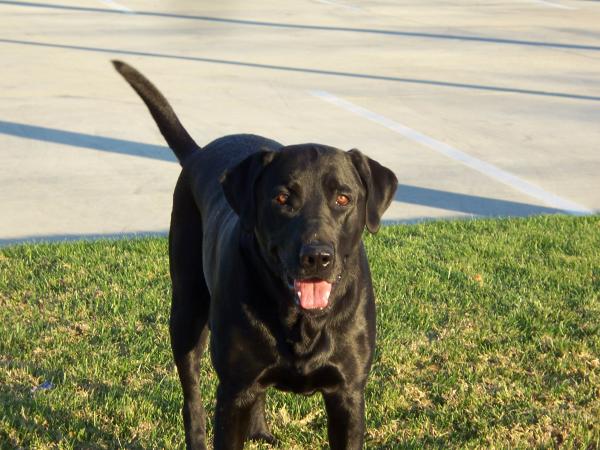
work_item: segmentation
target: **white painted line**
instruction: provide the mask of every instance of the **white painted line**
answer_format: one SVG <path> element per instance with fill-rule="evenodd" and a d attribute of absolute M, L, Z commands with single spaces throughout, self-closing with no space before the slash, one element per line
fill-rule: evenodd
<path fill-rule="evenodd" d="M 101 2 L 105 4 L 113 9 L 126 13 L 134 13 L 134 11 L 126 6 L 122 5 L 117 2 L 113 0 L 98 0 Z"/>
<path fill-rule="evenodd" d="M 567 213 L 574 215 L 589 215 L 594 213 L 586 207 L 562 198 L 491 164 L 471 156 L 444 143 L 436 140 L 397 122 L 347 101 L 325 91 L 310 91 L 312 95 L 316 97 L 385 127 L 437 152 L 445 156 L 461 163 L 485 175 L 511 187 L 552 207 L 563 210 Z"/>
<path fill-rule="evenodd" d="M 537 3 L 541 5 L 562 9 L 571 10 L 575 10 L 578 8 L 563 5 L 545 0 L 529 0 L 532 2 Z"/>
<path fill-rule="evenodd" d="M 356 11 L 362 11 L 362 8 L 346 4 L 332 0 L 315 0 L 320 3 L 349 9 Z"/>

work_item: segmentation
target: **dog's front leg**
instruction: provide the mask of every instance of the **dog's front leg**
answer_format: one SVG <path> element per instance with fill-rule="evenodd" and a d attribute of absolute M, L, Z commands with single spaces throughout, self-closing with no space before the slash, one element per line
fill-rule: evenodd
<path fill-rule="evenodd" d="M 217 391 L 217 400 L 215 416 L 214 450 L 242 450 L 249 426 L 252 406 L 256 400 L 255 396 L 245 392 L 233 391 L 222 384 L 220 384 Z"/>
<path fill-rule="evenodd" d="M 337 391 L 332 393 L 323 393 L 328 419 L 328 436 L 331 450 L 349 450 L 362 449 L 363 445 L 365 428 L 365 412 L 364 393 L 362 388 L 356 388 Z"/>

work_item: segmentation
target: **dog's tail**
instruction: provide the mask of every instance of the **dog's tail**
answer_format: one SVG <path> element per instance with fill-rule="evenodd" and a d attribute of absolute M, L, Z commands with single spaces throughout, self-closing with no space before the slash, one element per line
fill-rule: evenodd
<path fill-rule="evenodd" d="M 112 62 L 116 69 L 132 87 L 142 99 L 148 108 L 159 128 L 161 133 L 170 147 L 174 152 L 180 163 L 183 164 L 184 160 L 200 148 L 188 133 L 180 122 L 172 108 L 166 99 L 154 85 L 143 75 L 131 66 L 123 62 L 114 59 Z"/>

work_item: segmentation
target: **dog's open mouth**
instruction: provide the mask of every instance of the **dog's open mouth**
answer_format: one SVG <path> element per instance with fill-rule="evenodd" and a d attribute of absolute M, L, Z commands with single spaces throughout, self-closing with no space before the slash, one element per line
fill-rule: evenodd
<path fill-rule="evenodd" d="M 324 280 L 312 278 L 314 279 L 294 280 L 293 285 L 297 303 L 304 309 L 311 310 L 322 310 L 328 306 L 330 294 L 332 288 L 332 284 Z"/>

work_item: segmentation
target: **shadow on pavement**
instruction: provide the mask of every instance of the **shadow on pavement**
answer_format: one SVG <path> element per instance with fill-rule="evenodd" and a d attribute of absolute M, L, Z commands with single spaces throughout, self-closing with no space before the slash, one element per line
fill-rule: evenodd
<path fill-rule="evenodd" d="M 164 161 L 177 162 L 176 158 L 168 147 L 137 142 L 133 141 L 100 136 L 76 132 L 0 120 L 0 134 L 9 135 L 29 139 L 67 145 L 81 148 L 85 148 L 126 155 L 130 155 L 159 160 Z"/>
<path fill-rule="evenodd" d="M 525 216 L 541 214 L 564 214 L 565 211 L 554 208 L 518 202 L 478 196 L 456 193 L 415 186 L 401 184 L 395 196 L 395 201 L 412 204 L 420 205 L 485 217 L 514 216 Z"/>
<path fill-rule="evenodd" d="M 194 15 L 146 11 L 137 11 L 132 12 L 113 9 L 57 4 L 53 4 L 19 1 L 0 0 L 0 4 L 25 7 L 85 12 L 91 12 L 103 14 L 133 14 L 139 16 L 162 17 L 162 18 L 192 20 L 236 25 L 275 28 L 296 29 L 335 32 L 360 33 L 415 38 L 472 42 L 478 42 L 505 45 L 527 46 L 594 51 L 600 51 L 600 46 L 578 44 L 499 38 L 481 36 L 402 31 L 365 28 L 331 26 L 287 23 L 250 20 Z"/>
<path fill-rule="evenodd" d="M 522 216 L 565 213 L 559 209 L 512 201 L 457 193 L 416 186 L 401 184 L 394 198 L 397 202 L 414 204 L 483 217 Z M 172 162 L 177 162 L 175 158 L 167 147 L 113 138 L 0 120 L 0 134 L 4 134 L 29 139 L 72 146 L 84 149 L 89 149 Z M 154 231 L 101 234 L 64 234 L 36 236 L 28 236 L 16 238 L 0 238 L 0 247 L 27 242 L 51 242 L 85 240 L 112 239 L 167 235 L 168 230 Z M 385 224 L 402 223 L 412 223 L 434 219 L 430 216 L 405 220 L 386 220 Z"/>
<path fill-rule="evenodd" d="M 142 238 L 153 237 L 164 237 L 168 236 L 168 230 L 156 231 L 124 232 L 123 233 L 71 234 L 38 235 L 26 236 L 15 238 L 0 238 L 0 248 L 20 244 L 51 243 L 71 242 L 80 241 L 113 240 Z"/>
<path fill-rule="evenodd" d="M 571 93 L 537 90 L 478 84 L 450 82 L 451 81 L 410 78 L 361 73 L 328 70 L 303 67 L 287 66 L 240 61 L 168 54 L 163 53 L 94 47 L 63 44 L 24 40 L 0 39 L 0 43 L 9 44 L 90 52 L 105 53 L 113 56 L 120 55 L 141 56 L 146 57 L 170 59 L 216 64 L 295 73 L 303 73 L 320 75 L 374 80 L 459 89 L 466 89 L 479 91 L 498 92 L 539 96 L 564 98 L 600 102 L 600 96 L 594 96 Z"/>

